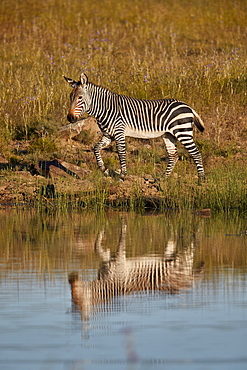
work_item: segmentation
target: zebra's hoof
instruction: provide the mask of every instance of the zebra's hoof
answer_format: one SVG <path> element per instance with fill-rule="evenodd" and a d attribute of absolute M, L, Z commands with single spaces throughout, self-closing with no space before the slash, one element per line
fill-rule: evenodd
<path fill-rule="evenodd" d="M 109 177 L 110 175 L 109 169 L 105 169 L 103 172 L 105 177 Z"/>
<path fill-rule="evenodd" d="M 198 176 L 198 185 L 203 185 L 201 184 L 206 183 L 206 176 L 205 175 L 202 175 Z"/>
<path fill-rule="evenodd" d="M 120 170 L 118 171 L 112 171 L 111 176 L 111 177 L 119 180 L 122 181 L 124 180 L 124 177 L 122 177 Z"/>
<path fill-rule="evenodd" d="M 121 174 L 120 173 L 119 177 L 121 181 L 124 181 L 125 177 L 125 175 Z"/>

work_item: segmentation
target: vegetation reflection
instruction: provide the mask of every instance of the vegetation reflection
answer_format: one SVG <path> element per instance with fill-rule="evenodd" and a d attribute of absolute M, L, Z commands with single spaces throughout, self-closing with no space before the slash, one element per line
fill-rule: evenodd
<path fill-rule="evenodd" d="M 6 276 L 11 276 L 18 272 L 20 277 L 22 271 L 32 271 L 32 279 L 54 279 L 54 276 L 63 276 L 65 285 L 67 282 L 67 275 L 73 271 L 80 271 L 83 280 L 95 280 L 101 259 L 99 254 L 95 252 L 95 241 L 100 232 L 104 231 L 103 245 L 107 246 L 112 256 L 115 252 L 122 226 L 122 218 L 126 219 L 128 227 L 126 233 L 126 259 L 151 255 L 164 256 L 168 244 L 171 239 L 177 247 L 176 252 L 182 253 L 194 243 L 195 248 L 194 257 L 195 266 L 201 261 L 205 261 L 205 277 L 210 279 L 211 273 L 217 271 L 222 267 L 228 266 L 234 269 L 235 273 L 246 269 L 247 264 L 246 235 L 246 219 L 237 214 L 232 216 L 216 215 L 206 218 L 190 212 L 178 212 L 172 211 L 160 214 L 143 214 L 116 212 L 88 212 L 54 213 L 38 212 L 34 209 L 27 211 L 1 209 L 0 214 L 1 229 L 0 234 L 0 256 L 1 260 L 0 279 Z"/>

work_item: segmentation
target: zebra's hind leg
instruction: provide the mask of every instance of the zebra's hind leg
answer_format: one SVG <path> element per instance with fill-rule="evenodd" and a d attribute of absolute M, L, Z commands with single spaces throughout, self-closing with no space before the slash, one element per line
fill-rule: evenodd
<path fill-rule="evenodd" d="M 189 153 L 192 157 L 197 168 L 198 176 L 198 182 L 199 184 L 205 181 L 205 174 L 202 161 L 202 157 L 200 152 L 195 144 L 195 143 L 192 136 L 185 138 L 180 140 L 180 141 L 185 147 Z"/>
<path fill-rule="evenodd" d="M 108 171 L 105 166 L 103 160 L 101 156 L 101 150 L 109 145 L 111 142 L 112 141 L 110 137 L 104 136 L 103 136 L 99 142 L 94 146 L 94 152 L 96 159 L 98 165 L 102 172 L 104 172 L 107 176 L 108 174 L 107 170 Z"/>
<path fill-rule="evenodd" d="M 119 135 L 119 137 L 116 137 L 116 145 L 119 158 L 121 170 L 120 175 L 120 179 L 124 180 L 124 176 L 125 177 L 127 172 L 126 163 L 126 151 L 125 138 L 123 135 Z"/>
<path fill-rule="evenodd" d="M 165 176 L 168 177 L 171 173 L 174 167 L 178 160 L 178 155 L 177 151 L 176 144 L 177 139 L 172 135 L 169 133 L 167 133 L 162 137 L 167 151 L 168 157 L 168 163 Z"/>

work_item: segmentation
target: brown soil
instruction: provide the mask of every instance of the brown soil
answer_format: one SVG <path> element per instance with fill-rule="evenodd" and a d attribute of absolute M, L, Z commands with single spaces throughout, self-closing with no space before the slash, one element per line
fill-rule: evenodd
<path fill-rule="evenodd" d="M 158 186 L 154 179 L 149 175 L 142 177 L 127 175 L 125 181 L 121 181 L 115 172 L 112 176 L 106 177 L 97 170 L 96 162 L 92 151 L 92 147 L 70 139 L 61 138 L 58 145 L 63 148 L 64 157 L 66 160 L 57 159 L 47 160 L 43 159 L 34 164 L 26 161 L 22 161 L 12 164 L 4 157 L 0 157 L 0 207 L 34 204 L 37 199 L 41 197 L 42 202 L 49 204 L 55 195 L 74 196 L 79 195 L 82 199 L 84 193 L 88 196 L 91 192 L 93 197 L 97 190 L 96 188 L 99 184 L 102 190 L 107 186 L 109 203 L 117 203 L 130 198 L 136 185 L 136 189 L 141 189 L 140 197 L 145 197 L 154 203 L 159 196 Z M 103 152 L 104 157 L 117 157 L 116 153 L 112 153 L 110 148 L 110 152 Z M 93 176 L 96 172 L 98 178 L 96 182 Z M 12 147 L 16 147 L 17 143 L 12 143 Z M 18 144 L 20 151 L 20 142 Z M 79 165 L 74 164 L 76 161 Z"/>

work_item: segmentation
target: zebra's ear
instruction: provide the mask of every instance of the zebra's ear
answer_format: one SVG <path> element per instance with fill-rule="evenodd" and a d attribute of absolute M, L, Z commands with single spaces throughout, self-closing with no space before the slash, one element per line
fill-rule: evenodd
<path fill-rule="evenodd" d="M 72 79 L 68 78 L 64 76 L 63 75 L 64 78 L 71 86 L 73 89 L 77 84 L 77 82 Z"/>
<path fill-rule="evenodd" d="M 80 81 L 82 85 L 83 86 L 87 85 L 88 81 L 88 77 L 82 72 L 80 77 Z"/>

